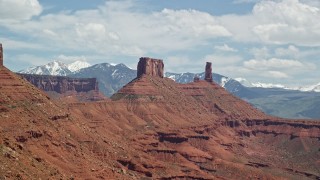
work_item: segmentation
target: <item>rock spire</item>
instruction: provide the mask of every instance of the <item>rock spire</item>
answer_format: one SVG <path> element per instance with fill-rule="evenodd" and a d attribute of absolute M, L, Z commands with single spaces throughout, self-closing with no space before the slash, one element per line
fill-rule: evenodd
<path fill-rule="evenodd" d="M 3 50 L 1 42 L 0 45 L 0 67 L 3 66 Z"/>
<path fill-rule="evenodd" d="M 206 62 L 205 73 L 205 81 L 209 82 L 213 82 L 212 75 L 212 63 L 210 62 Z"/>

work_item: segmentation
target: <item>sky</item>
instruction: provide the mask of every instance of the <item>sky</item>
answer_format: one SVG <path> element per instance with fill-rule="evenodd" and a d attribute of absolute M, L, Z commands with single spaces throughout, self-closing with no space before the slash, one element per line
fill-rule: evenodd
<path fill-rule="evenodd" d="M 139 57 L 151 57 L 164 60 L 166 72 L 204 72 L 205 62 L 213 62 L 213 72 L 234 78 L 241 77 L 253 82 L 281 84 L 292 87 L 316 84 L 320 82 L 320 0 L 172 0 L 59 0 L 0 0 L 0 41 L 3 45 L 4 50 L 5 66 L 14 71 L 45 64 L 54 60 L 70 63 L 77 60 L 87 61 L 91 64 L 104 63 L 123 63 L 135 70 Z"/>

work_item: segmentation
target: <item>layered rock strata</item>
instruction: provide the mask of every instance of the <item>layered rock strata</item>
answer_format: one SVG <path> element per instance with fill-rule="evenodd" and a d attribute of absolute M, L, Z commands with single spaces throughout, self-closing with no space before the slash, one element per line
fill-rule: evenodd
<path fill-rule="evenodd" d="M 44 91 L 54 91 L 61 94 L 65 93 L 69 91 L 75 91 L 79 93 L 80 92 L 99 91 L 97 79 L 95 78 L 73 78 L 58 76 L 39 75 L 23 74 L 17 74 L 19 75 L 25 79 L 38 88 Z"/>

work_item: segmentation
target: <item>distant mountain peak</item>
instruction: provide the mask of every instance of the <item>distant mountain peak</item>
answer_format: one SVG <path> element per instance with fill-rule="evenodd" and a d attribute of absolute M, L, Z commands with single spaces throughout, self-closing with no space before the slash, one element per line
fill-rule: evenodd
<path fill-rule="evenodd" d="M 55 60 L 55 61 L 47 63 L 47 64 L 40 66 L 31 67 L 24 70 L 19 71 L 19 73 L 30 74 L 47 75 L 54 75 L 65 76 L 71 73 L 72 72 L 68 69 L 67 65 L 59 61 Z"/>
<path fill-rule="evenodd" d="M 114 67 L 119 68 L 125 68 L 132 69 L 130 68 L 124 64 L 123 63 L 119 63 L 119 64 L 114 65 Z"/>
<path fill-rule="evenodd" d="M 252 83 L 246 79 L 241 77 L 236 78 L 233 80 L 235 80 L 242 84 L 243 86 L 248 87 L 253 87 Z"/>
<path fill-rule="evenodd" d="M 73 72 L 79 71 L 79 70 L 90 66 L 90 64 L 84 61 L 76 61 L 72 63 L 68 64 L 66 64 L 58 60 L 54 60 L 54 61 L 48 63 L 44 65 L 32 67 L 19 71 L 17 72 L 19 73 L 30 74 L 47 75 L 62 76 L 66 76 Z"/>
<path fill-rule="evenodd" d="M 297 88 L 298 90 L 306 92 L 314 91 L 315 92 L 320 92 L 320 83 L 318 83 L 313 85 L 302 87 Z"/>
<path fill-rule="evenodd" d="M 81 69 L 86 68 L 91 66 L 88 62 L 84 61 L 76 61 L 74 62 L 67 65 L 67 66 L 70 71 L 73 72 L 79 71 Z"/>
<path fill-rule="evenodd" d="M 281 84 L 266 83 L 256 82 L 258 83 L 252 83 L 253 87 L 269 88 L 275 88 L 288 89 L 288 88 Z"/>

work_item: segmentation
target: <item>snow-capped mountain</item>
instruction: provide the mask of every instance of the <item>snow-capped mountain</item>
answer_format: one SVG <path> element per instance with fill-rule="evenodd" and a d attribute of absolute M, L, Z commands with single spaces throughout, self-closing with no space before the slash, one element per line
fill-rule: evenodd
<path fill-rule="evenodd" d="M 190 72 L 184 73 L 176 73 L 166 72 L 164 75 L 164 76 L 173 80 L 179 83 L 188 83 L 193 81 L 195 76 L 199 77 L 200 79 L 204 79 L 204 73 L 188 73 Z"/>
<path fill-rule="evenodd" d="M 246 79 L 244 78 L 238 77 L 240 78 L 238 78 L 233 79 L 237 81 L 246 87 L 253 87 L 252 83 Z"/>
<path fill-rule="evenodd" d="M 284 89 L 288 89 L 290 88 L 283 86 L 285 85 L 279 84 L 266 83 L 262 83 L 258 82 L 256 83 L 251 83 L 252 86 L 250 87 L 254 87 L 269 88 L 277 88 Z"/>
<path fill-rule="evenodd" d="M 166 72 L 164 76 L 174 80 L 175 81 L 179 83 L 186 83 L 193 82 L 195 76 L 196 76 L 203 80 L 205 76 L 205 75 L 204 71 L 203 73 L 176 73 Z M 235 81 L 231 78 L 227 77 L 217 74 L 213 73 L 213 80 L 221 86 L 225 88 L 229 81 Z"/>
<path fill-rule="evenodd" d="M 294 90 L 306 92 L 320 92 L 320 83 L 313 85 L 301 87 L 288 87 L 284 85 L 280 84 L 265 83 L 257 82 L 254 83 L 249 81 L 244 78 L 236 78 L 234 79 L 243 85 L 243 86 L 248 87 L 268 88 L 275 88 L 289 90 Z"/>
<path fill-rule="evenodd" d="M 298 90 L 306 92 L 314 91 L 315 92 L 320 92 L 320 83 L 317 84 L 308 86 L 296 88 Z"/>
<path fill-rule="evenodd" d="M 258 82 L 251 82 L 244 78 L 238 77 L 240 78 L 235 78 L 235 80 L 239 82 L 246 87 L 252 87 L 267 88 L 275 88 L 288 89 L 288 88 L 281 84 L 264 83 Z"/>
<path fill-rule="evenodd" d="M 66 76 L 74 72 L 78 71 L 83 68 L 89 67 L 90 65 L 89 63 L 82 61 L 77 61 L 70 64 L 66 64 L 62 62 L 58 61 L 54 61 L 47 64 L 41 66 L 31 67 L 24 70 L 18 71 L 18 73 L 29 74 L 47 75 L 62 76 Z"/>
<path fill-rule="evenodd" d="M 47 75 L 54 75 L 65 76 L 71 73 L 72 72 L 68 69 L 67 65 L 59 61 L 54 61 L 45 65 L 33 67 L 31 67 L 27 69 L 19 71 L 18 73 L 30 74 Z"/>
<path fill-rule="evenodd" d="M 88 62 L 82 61 L 77 61 L 72 63 L 67 65 L 68 68 L 71 72 L 75 72 L 80 70 L 81 69 L 86 68 L 91 66 Z"/>
<path fill-rule="evenodd" d="M 98 64 L 85 68 L 81 69 L 69 75 L 69 76 L 73 77 L 84 78 L 88 78 L 92 77 L 97 79 L 99 83 L 99 90 L 104 94 L 107 96 L 110 96 L 136 77 L 137 71 L 129 68 L 125 65 L 121 63 L 116 65 L 107 63 L 100 63 L 102 64 Z"/>

